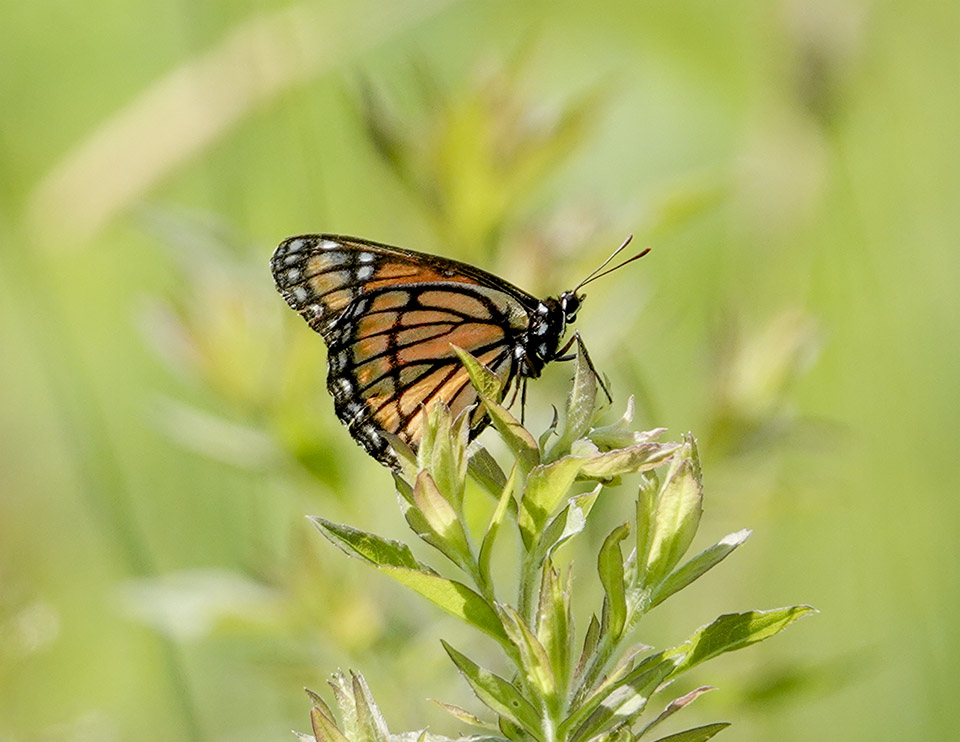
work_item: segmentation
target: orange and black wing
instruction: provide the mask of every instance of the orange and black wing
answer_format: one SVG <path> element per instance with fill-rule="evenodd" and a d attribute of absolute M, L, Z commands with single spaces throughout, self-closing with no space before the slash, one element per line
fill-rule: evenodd
<path fill-rule="evenodd" d="M 335 401 L 336 413 L 355 439 L 377 459 L 390 466 L 397 466 L 395 457 L 382 433 L 394 434 L 415 449 L 419 443 L 424 414 L 434 402 L 443 401 L 456 416 L 476 403 L 476 393 L 451 345 L 466 349 L 501 377 L 508 387 L 516 375 L 515 351 L 528 326 L 537 299 L 492 275 L 466 264 L 356 239 L 332 235 L 292 237 L 280 245 L 271 261 L 275 279 L 284 298 L 323 337 L 328 346 L 328 388 Z M 472 410 L 471 429 L 475 435 L 486 424 L 481 409 Z"/>

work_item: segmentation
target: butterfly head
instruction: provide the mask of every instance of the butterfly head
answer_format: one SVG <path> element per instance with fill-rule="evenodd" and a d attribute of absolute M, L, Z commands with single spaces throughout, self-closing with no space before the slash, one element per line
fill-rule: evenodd
<path fill-rule="evenodd" d="M 576 291 L 565 291 L 559 298 L 559 304 L 564 316 L 565 322 L 569 324 L 574 322 L 582 302 L 585 298 L 585 294 L 577 294 Z"/>

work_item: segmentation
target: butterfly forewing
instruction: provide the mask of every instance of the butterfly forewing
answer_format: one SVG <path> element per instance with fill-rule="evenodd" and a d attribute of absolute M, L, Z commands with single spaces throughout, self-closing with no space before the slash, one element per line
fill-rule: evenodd
<path fill-rule="evenodd" d="M 530 315 L 540 304 L 534 297 L 486 272 L 458 262 L 357 239 L 331 235 L 312 235 L 290 238 L 280 245 L 271 262 L 275 280 L 286 301 L 321 335 L 329 347 L 328 388 L 335 401 L 335 411 L 357 441 L 381 462 L 395 467 L 396 459 L 381 432 L 395 435 L 416 449 L 426 409 L 439 400 L 448 405 L 456 416 L 477 403 L 476 393 L 451 345 L 465 349 L 503 378 L 506 388 L 517 374 L 515 351 L 530 323 Z M 474 409 L 471 413 L 471 430 L 475 435 L 486 423 L 482 410 Z"/>

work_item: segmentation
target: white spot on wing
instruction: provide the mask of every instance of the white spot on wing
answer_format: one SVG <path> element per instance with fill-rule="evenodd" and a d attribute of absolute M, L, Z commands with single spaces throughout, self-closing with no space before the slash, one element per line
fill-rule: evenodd
<path fill-rule="evenodd" d="M 359 262 L 363 264 L 371 264 L 374 262 L 375 258 L 374 254 L 366 252 L 361 252 L 358 257 Z"/>
<path fill-rule="evenodd" d="M 288 270 L 287 275 L 288 280 L 292 282 L 298 280 L 301 275 L 301 271 L 297 268 L 292 268 Z"/>
<path fill-rule="evenodd" d="M 306 288 L 302 286 L 297 286 L 292 289 L 292 293 L 294 297 L 297 301 L 302 303 L 306 300 L 308 296 L 308 292 Z"/>
<path fill-rule="evenodd" d="M 320 242 L 320 248 L 326 251 L 338 249 L 340 246 L 340 244 L 334 241 L 325 239 Z"/>
<path fill-rule="evenodd" d="M 345 407 L 345 414 L 352 420 L 357 418 L 362 414 L 365 408 L 362 403 L 355 401 L 350 401 Z"/>
<path fill-rule="evenodd" d="M 290 253 L 285 256 L 283 261 L 285 265 L 290 265 L 297 262 L 301 259 L 299 255 L 295 253 Z"/>
<path fill-rule="evenodd" d="M 357 278 L 360 280 L 366 280 L 372 277 L 374 273 L 374 267 L 371 265 L 363 265 L 357 272 Z"/>

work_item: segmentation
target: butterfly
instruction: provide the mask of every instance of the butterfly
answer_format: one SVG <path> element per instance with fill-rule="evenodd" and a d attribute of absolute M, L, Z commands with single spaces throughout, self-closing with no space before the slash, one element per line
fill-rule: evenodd
<path fill-rule="evenodd" d="M 335 412 L 355 440 L 378 461 L 396 470 L 400 462 L 389 441 L 395 436 L 416 451 L 427 411 L 436 401 L 448 405 L 453 415 L 470 414 L 470 438 L 481 432 L 488 420 L 453 345 L 468 351 L 503 380 L 504 394 L 516 380 L 525 400 L 526 380 L 539 377 L 546 363 L 574 358 L 567 353 L 575 341 L 585 351 L 577 333 L 564 345 L 565 328 L 574 322 L 585 295 L 578 292 L 584 285 L 648 253 L 649 248 L 606 272 L 602 269 L 631 242 L 629 237 L 609 258 L 574 289 L 542 300 L 492 274 L 463 262 L 357 238 L 331 234 L 310 234 L 286 238 L 272 255 L 271 266 L 276 285 L 286 302 L 322 337 L 329 349 L 327 388 L 334 400 Z"/>

